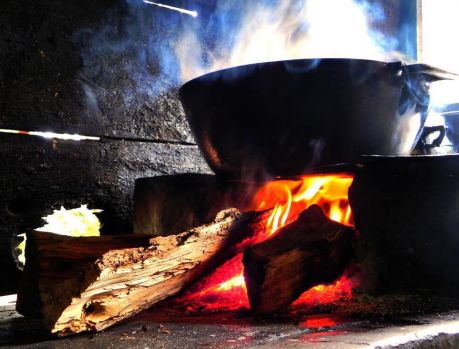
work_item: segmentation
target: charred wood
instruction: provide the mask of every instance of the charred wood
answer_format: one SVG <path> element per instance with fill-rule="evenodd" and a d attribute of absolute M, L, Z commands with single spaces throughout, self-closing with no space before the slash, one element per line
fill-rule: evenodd
<path fill-rule="evenodd" d="M 305 291 L 316 285 L 331 282 L 341 275 L 350 262 L 353 255 L 353 249 L 352 244 L 355 233 L 353 229 L 330 220 L 326 217 L 318 206 L 314 205 L 301 213 L 297 220 L 278 231 L 274 237 L 261 243 L 246 249 L 243 256 L 244 272 L 251 310 L 258 313 L 273 313 L 285 309 Z"/>

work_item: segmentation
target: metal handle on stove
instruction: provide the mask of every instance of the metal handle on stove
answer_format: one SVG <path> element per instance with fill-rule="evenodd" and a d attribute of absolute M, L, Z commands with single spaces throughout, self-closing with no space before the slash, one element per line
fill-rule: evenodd
<path fill-rule="evenodd" d="M 425 155 L 430 154 L 430 150 L 434 148 L 440 147 L 446 135 L 446 127 L 442 125 L 436 126 L 424 126 L 419 140 L 413 154 L 423 154 Z M 426 139 L 431 135 L 435 133 L 435 132 L 439 132 L 439 135 L 432 141 L 430 142 Z"/>
<path fill-rule="evenodd" d="M 401 77 L 404 75 L 409 75 L 412 77 L 418 76 L 422 76 L 425 80 L 429 82 L 441 80 L 459 80 L 459 75 L 424 63 L 407 64 L 404 62 L 399 61 L 395 62 L 388 63 L 388 67 L 393 73 L 394 77 Z"/>
<path fill-rule="evenodd" d="M 388 67 L 391 71 L 392 75 L 397 83 L 402 83 L 401 97 L 398 108 L 398 113 L 402 116 L 410 110 L 414 110 L 420 114 L 420 125 L 418 133 L 414 139 L 412 153 L 413 154 L 419 153 L 426 154 L 430 153 L 430 150 L 440 146 L 446 135 L 446 130 L 445 126 L 436 126 L 430 127 L 424 125 L 429 112 L 430 102 L 430 83 L 441 80 L 459 80 L 459 76 L 453 73 L 425 64 L 407 64 L 403 62 L 388 63 Z M 439 132 L 439 136 L 430 142 L 426 139 L 435 132 Z"/>

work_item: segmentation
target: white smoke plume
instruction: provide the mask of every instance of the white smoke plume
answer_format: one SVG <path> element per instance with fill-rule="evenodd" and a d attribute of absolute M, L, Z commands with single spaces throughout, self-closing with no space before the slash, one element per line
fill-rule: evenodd
<path fill-rule="evenodd" d="M 382 10 L 365 2 L 358 2 L 354 0 L 307 0 L 297 1 L 281 0 L 274 4 L 266 4 L 248 5 L 237 29 L 226 24 L 222 42 L 210 48 L 205 45 L 200 28 L 188 28 L 178 39 L 175 49 L 180 68 L 182 81 L 186 81 L 206 73 L 230 67 L 260 62 L 307 58 L 355 58 L 393 61 L 395 56 L 391 49 L 395 44 L 371 29 L 371 23 L 384 17 Z"/>

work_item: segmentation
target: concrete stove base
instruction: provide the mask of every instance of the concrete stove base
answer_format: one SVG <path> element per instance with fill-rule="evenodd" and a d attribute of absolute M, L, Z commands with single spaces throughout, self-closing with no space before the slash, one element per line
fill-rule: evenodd
<path fill-rule="evenodd" d="M 253 319 L 248 314 L 236 313 L 217 314 L 199 317 L 195 316 L 170 317 L 152 310 L 145 312 L 125 323 L 100 333 L 79 335 L 60 339 L 52 338 L 42 330 L 36 321 L 24 318 L 14 311 L 15 304 L 13 296 L 10 302 L 0 306 L 0 346 L 7 346 L 13 348 L 140 348 L 270 348 L 311 348 L 320 349 L 324 348 L 343 349 L 359 348 L 436 349 L 448 349 L 459 348 L 459 311 L 413 317 L 404 317 L 393 321 L 361 320 L 344 319 L 325 314 L 301 317 L 294 320 L 278 319 Z"/>

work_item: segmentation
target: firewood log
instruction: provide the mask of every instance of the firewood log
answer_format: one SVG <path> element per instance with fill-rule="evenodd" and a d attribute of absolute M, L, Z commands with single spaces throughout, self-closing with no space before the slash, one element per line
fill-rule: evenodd
<path fill-rule="evenodd" d="M 257 313 L 265 314 L 277 312 L 286 308 L 304 292 L 310 288 L 319 284 L 330 283 L 340 276 L 350 262 L 353 255 L 352 243 L 355 233 L 353 229 L 328 219 L 318 206 L 314 205 L 301 213 L 297 220 L 281 229 L 274 237 L 270 239 L 246 249 L 243 257 L 244 273 L 251 310 Z"/>
<path fill-rule="evenodd" d="M 74 238 L 39 232 L 28 233 L 26 252 L 26 262 L 23 281 L 19 291 L 17 308 L 20 313 L 30 315 L 30 306 L 37 306 L 46 326 L 54 333 L 60 336 L 87 331 L 99 331 L 139 312 L 162 300 L 175 294 L 235 254 L 242 251 L 244 245 L 243 241 L 253 238 L 263 230 L 269 211 L 264 212 L 240 214 L 236 209 L 221 211 L 212 223 L 175 235 L 163 237 L 150 237 L 143 235 L 134 235 Z"/>

